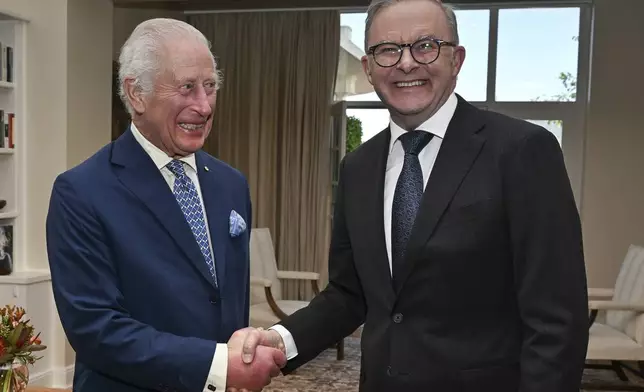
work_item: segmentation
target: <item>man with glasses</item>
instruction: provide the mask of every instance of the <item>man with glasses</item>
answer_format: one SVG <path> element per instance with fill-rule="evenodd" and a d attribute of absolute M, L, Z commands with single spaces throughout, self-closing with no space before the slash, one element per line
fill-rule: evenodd
<path fill-rule="evenodd" d="M 283 372 L 288 374 L 363 324 L 360 391 L 521 392 L 579 392 L 588 338 L 587 294 L 580 221 L 558 141 L 550 132 L 533 124 L 475 108 L 454 92 L 466 51 L 459 43 L 456 18 L 450 7 L 431 0 L 375 0 L 369 8 L 365 36 L 366 55 L 362 60 L 364 70 L 391 116 L 390 126 L 345 157 L 341 166 L 329 260 L 329 285 L 306 307 L 269 330 L 250 332 L 245 343 L 250 353 L 257 344 L 283 347 L 289 360 Z"/>

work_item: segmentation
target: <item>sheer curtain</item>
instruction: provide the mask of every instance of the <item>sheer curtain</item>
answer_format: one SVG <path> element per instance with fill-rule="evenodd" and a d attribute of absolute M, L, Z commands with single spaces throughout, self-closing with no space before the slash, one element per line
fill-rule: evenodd
<path fill-rule="evenodd" d="M 340 27 L 339 11 L 309 11 L 218 13 L 189 15 L 187 21 L 203 32 L 212 43 L 219 68 L 223 73 L 223 84 L 218 93 L 213 130 L 204 149 L 242 171 L 249 180 L 253 205 L 253 226 L 270 228 L 280 269 L 321 272 L 327 266 L 328 240 L 326 235 L 328 216 L 328 198 L 330 187 L 329 143 L 331 122 L 330 113 L 339 53 Z M 283 282 L 283 296 L 288 299 L 310 299 L 310 284 Z"/>

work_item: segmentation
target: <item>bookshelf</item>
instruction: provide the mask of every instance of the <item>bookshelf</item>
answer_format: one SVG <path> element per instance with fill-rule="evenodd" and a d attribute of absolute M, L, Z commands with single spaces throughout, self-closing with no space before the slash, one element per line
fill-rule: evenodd
<path fill-rule="evenodd" d="M 22 247 L 24 241 L 23 208 L 24 192 L 22 188 L 24 181 L 24 170 L 25 112 L 25 100 L 23 70 L 24 66 L 25 22 L 0 12 L 0 285 L 6 280 L 15 281 L 27 268 Z"/>

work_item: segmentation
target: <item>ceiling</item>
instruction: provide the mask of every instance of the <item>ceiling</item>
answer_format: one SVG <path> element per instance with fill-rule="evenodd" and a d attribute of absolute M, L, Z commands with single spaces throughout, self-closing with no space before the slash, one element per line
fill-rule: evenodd
<path fill-rule="evenodd" d="M 183 11 L 198 10 L 234 10 L 257 9 L 296 8 L 330 8 L 367 7 L 371 0 L 261 0 L 113 0 L 115 7 L 124 8 L 149 8 L 179 10 Z"/>
<path fill-rule="evenodd" d="M 263 9 L 309 8 L 366 8 L 372 0 L 113 0 L 115 7 L 124 8 L 142 8 L 165 9 L 183 11 L 216 10 L 240 10 Z M 453 3 L 458 5 L 475 4 L 528 3 L 536 5 L 545 6 L 550 3 L 557 3 L 556 0 L 442 0 L 448 3 Z"/>

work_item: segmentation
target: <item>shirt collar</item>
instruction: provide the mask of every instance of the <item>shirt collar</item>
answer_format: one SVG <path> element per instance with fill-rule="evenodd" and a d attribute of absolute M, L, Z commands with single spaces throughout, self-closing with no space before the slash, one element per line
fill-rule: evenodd
<path fill-rule="evenodd" d="M 173 159 L 143 136 L 134 123 L 131 123 L 130 127 L 134 137 L 137 141 L 151 158 L 158 169 L 160 170 L 173 160 Z M 196 162 L 194 153 L 178 159 L 189 165 L 192 169 L 196 171 Z"/>
<path fill-rule="evenodd" d="M 417 129 L 432 133 L 433 135 L 442 139 L 444 138 L 449 124 L 453 116 L 457 106 L 458 100 L 454 92 L 452 92 L 448 99 L 434 115 L 418 126 Z M 390 131 L 391 135 L 389 149 L 390 154 L 396 142 L 400 136 L 406 132 L 406 130 L 402 128 L 392 120 L 390 120 Z"/>

